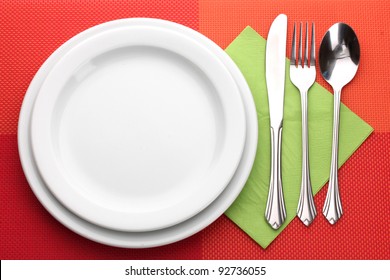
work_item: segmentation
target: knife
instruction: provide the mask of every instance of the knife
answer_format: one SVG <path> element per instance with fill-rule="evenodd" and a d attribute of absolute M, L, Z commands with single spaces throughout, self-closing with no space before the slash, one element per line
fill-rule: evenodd
<path fill-rule="evenodd" d="M 285 66 L 287 27 L 287 15 L 281 14 L 276 17 L 271 26 L 268 35 L 266 47 L 266 80 L 268 96 L 270 116 L 271 148 L 271 171 L 269 191 L 266 208 L 265 217 L 273 229 L 278 229 L 283 223 L 286 217 L 286 213 L 283 193 L 281 167 L 281 154 L 283 110 L 285 79 Z"/>

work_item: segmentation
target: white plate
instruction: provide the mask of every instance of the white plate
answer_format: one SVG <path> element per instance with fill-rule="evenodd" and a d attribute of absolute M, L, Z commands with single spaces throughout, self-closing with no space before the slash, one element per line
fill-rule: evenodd
<path fill-rule="evenodd" d="M 251 93 L 240 71 L 231 59 L 216 45 L 210 45 L 210 50 L 217 53 L 219 58 L 228 69 L 234 78 L 240 90 L 245 109 L 246 119 L 246 141 L 243 154 L 239 165 L 232 179 L 220 195 L 205 209 L 190 219 L 171 227 L 159 230 L 147 232 L 125 232 L 112 230 L 100 227 L 85 220 L 74 214 L 62 205 L 49 190 L 40 176 L 32 154 L 30 139 L 30 119 L 35 100 L 44 81 L 50 71 L 59 59 L 73 47 L 82 41 L 102 31 L 111 30 L 122 27 L 142 25 L 155 26 L 169 26 L 181 32 L 192 33 L 199 42 L 211 42 L 207 38 L 200 34 L 183 26 L 165 21 L 152 19 L 124 19 L 106 23 L 95 27 L 81 33 L 70 40 L 53 53 L 38 71 L 30 85 L 25 97 L 20 115 L 18 131 L 18 142 L 20 157 L 25 174 L 34 193 L 45 208 L 61 223 L 73 231 L 87 238 L 97 242 L 113 246 L 131 248 L 140 248 L 160 246 L 181 240 L 203 229 L 217 219 L 231 204 L 240 192 L 248 177 L 254 161 L 257 145 L 257 118 L 256 111 Z"/>
<path fill-rule="evenodd" d="M 165 228 L 181 222 L 195 215 L 208 206 L 226 187 L 236 170 L 242 155 L 245 142 L 245 114 L 239 90 L 231 74 L 217 56 L 207 47 L 211 42 L 200 42 L 191 34 L 175 30 L 170 25 L 155 27 L 140 24 L 107 31 L 103 31 L 83 41 L 64 55 L 56 64 L 47 76 L 36 99 L 32 115 L 31 126 L 32 150 L 40 173 L 47 186 L 64 206 L 87 221 L 106 228 L 124 231 L 149 231 Z"/>

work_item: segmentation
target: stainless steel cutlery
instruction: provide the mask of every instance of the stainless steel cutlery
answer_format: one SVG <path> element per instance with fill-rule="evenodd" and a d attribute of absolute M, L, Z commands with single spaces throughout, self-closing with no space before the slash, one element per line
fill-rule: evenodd
<path fill-rule="evenodd" d="M 287 15 L 281 14 L 275 18 L 270 28 L 267 40 L 266 51 L 266 78 L 270 115 L 271 143 L 271 170 L 270 183 L 265 214 L 266 219 L 272 228 L 277 229 L 282 225 L 286 217 L 286 211 L 283 194 L 282 165 L 283 109 L 284 95 L 285 63 L 287 28 Z M 358 67 L 360 58 L 360 47 L 355 33 L 349 26 L 343 23 L 337 23 L 330 28 L 325 35 L 320 46 L 319 57 L 321 73 L 323 77 L 332 87 L 334 91 L 334 112 L 331 167 L 328 192 L 324 206 L 323 213 L 331 224 L 336 223 L 343 213 L 340 199 L 337 175 L 338 161 L 338 143 L 340 96 L 342 88 L 354 78 Z M 306 23 L 304 56 L 303 57 L 302 22 L 299 26 L 298 53 L 296 43 L 296 25 L 294 24 L 291 53 L 290 74 L 290 80 L 299 90 L 301 99 L 302 119 L 302 168 L 301 187 L 297 211 L 297 215 L 307 227 L 312 223 L 317 214 L 314 202 L 310 176 L 308 129 L 308 93 L 316 78 L 315 29 L 314 22 L 312 25 L 310 51 L 309 50 L 309 27 Z"/>
<path fill-rule="evenodd" d="M 329 222 L 333 224 L 337 222 L 343 213 L 339 192 L 338 179 L 338 142 L 339 138 L 340 108 L 341 89 L 352 80 L 357 71 L 360 59 L 360 46 L 356 35 L 350 26 L 343 23 L 336 23 L 326 33 L 321 43 L 319 53 L 320 70 L 323 77 L 332 87 L 334 91 L 334 111 L 332 147 L 332 154 L 330 174 L 329 184 L 326 199 L 324 204 L 323 213 Z"/>
<path fill-rule="evenodd" d="M 266 79 L 270 112 L 271 138 L 271 173 L 270 184 L 265 215 L 266 219 L 273 229 L 277 229 L 282 225 L 286 217 L 286 213 L 284 199 L 283 195 L 281 167 L 282 128 L 285 76 L 285 60 L 287 32 L 287 15 L 281 14 L 272 23 L 268 36 L 266 48 Z"/>
<path fill-rule="evenodd" d="M 309 88 L 314 84 L 316 76 L 315 63 L 315 35 L 314 22 L 312 28 L 310 62 L 309 61 L 309 47 L 308 43 L 309 39 L 308 30 L 308 24 L 306 24 L 305 54 L 303 60 L 302 53 L 302 24 L 301 22 L 298 49 L 298 57 L 296 57 L 296 42 L 295 24 L 294 26 L 291 52 L 290 75 L 291 82 L 299 89 L 301 98 L 302 122 L 302 168 L 301 187 L 297 213 L 297 215 L 303 223 L 307 226 L 311 224 L 317 214 L 313 198 L 310 176 L 308 136 L 308 112 L 307 114 L 308 94 Z"/>

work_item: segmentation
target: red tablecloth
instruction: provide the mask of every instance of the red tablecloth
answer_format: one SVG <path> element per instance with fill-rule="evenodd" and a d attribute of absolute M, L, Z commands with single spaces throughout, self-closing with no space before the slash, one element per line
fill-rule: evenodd
<path fill-rule="evenodd" d="M 148 0 L 87 0 L 83 1 L 73 0 L 54 1 L 50 0 L 10 1 L 2 0 L 0 4 L 0 219 L 0 259 L 390 259 L 389 229 L 390 127 L 390 79 L 386 76 L 390 60 L 387 44 L 390 40 L 390 6 L 386 1 L 372 0 L 343 1 L 339 0 L 316 1 L 254 0 L 233 1 L 229 0 Z M 195 236 L 174 244 L 152 249 L 119 249 L 95 243 L 77 235 L 60 224 L 42 207 L 30 189 L 22 171 L 17 150 L 17 122 L 21 104 L 27 88 L 35 73 L 50 54 L 69 38 L 90 27 L 111 20 L 130 17 L 156 17 L 180 23 L 199 31 L 209 37 L 222 47 L 226 47 L 240 32 L 245 26 L 250 25 L 266 38 L 271 21 L 280 13 L 288 14 L 290 31 L 294 21 L 312 21 L 316 22 L 317 46 L 322 35 L 334 22 L 343 21 L 352 26 L 358 35 L 361 46 L 361 65 L 356 77 L 343 93 L 342 101 L 376 130 L 339 171 L 339 177 L 345 214 L 335 226 L 330 226 L 321 214 L 308 229 L 296 219 L 287 228 L 265 251 L 224 216 Z M 325 199 L 326 187 L 314 199 L 320 209 Z M 318 73 L 317 81 L 330 90 Z"/>

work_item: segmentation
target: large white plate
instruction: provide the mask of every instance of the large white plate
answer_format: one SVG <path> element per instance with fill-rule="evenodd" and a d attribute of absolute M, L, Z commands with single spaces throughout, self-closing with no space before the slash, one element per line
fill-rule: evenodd
<path fill-rule="evenodd" d="M 208 206 L 225 188 L 235 172 L 241 158 L 245 140 L 245 114 L 239 90 L 231 74 L 217 56 L 208 47 L 212 42 L 199 42 L 194 36 L 195 32 L 184 33 L 175 29 L 170 25 L 150 26 L 140 23 L 136 26 L 130 26 L 101 32 L 83 41 L 64 55 L 50 71 L 40 89 L 34 105 L 31 122 L 32 149 L 40 174 L 48 187 L 62 204 L 85 220 L 110 229 L 126 231 L 149 231 L 169 227 L 190 218 Z"/>
<path fill-rule="evenodd" d="M 81 33 L 56 50 L 42 66 L 31 83 L 24 100 L 20 116 L 18 131 L 18 141 L 20 157 L 25 174 L 33 191 L 44 207 L 59 221 L 64 225 L 75 232 L 91 240 L 113 246 L 131 248 L 141 248 L 159 246 L 178 241 L 196 233 L 210 224 L 220 216 L 231 204 L 240 192 L 246 181 L 252 168 L 257 146 L 257 118 L 256 111 L 251 93 L 241 73 L 232 60 L 215 45 L 210 45 L 210 51 L 216 52 L 219 58 L 227 68 L 238 85 L 245 108 L 246 120 L 246 140 L 243 154 L 239 165 L 232 179 L 220 195 L 205 209 L 190 219 L 171 227 L 159 230 L 146 232 L 126 232 L 112 230 L 98 226 L 87 221 L 74 214 L 62 205 L 50 191 L 45 184 L 40 175 L 33 157 L 30 140 L 30 119 L 35 100 L 44 81 L 51 69 L 62 56 L 80 42 L 102 31 L 111 30 L 122 27 L 142 25 L 155 26 L 169 26 L 181 32 L 191 33 L 200 42 L 211 42 L 207 38 L 200 34 L 183 26 L 164 21 L 152 19 L 123 19 L 100 25 Z"/>

